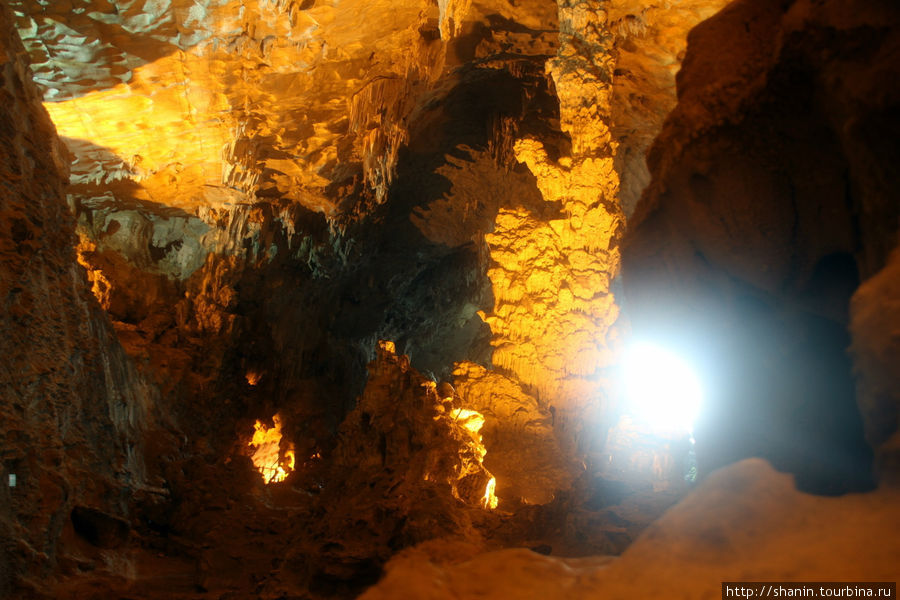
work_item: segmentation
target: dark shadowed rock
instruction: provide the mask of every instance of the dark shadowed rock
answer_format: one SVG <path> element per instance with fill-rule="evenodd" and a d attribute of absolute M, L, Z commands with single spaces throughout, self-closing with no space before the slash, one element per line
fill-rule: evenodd
<path fill-rule="evenodd" d="M 117 548 L 127 541 L 130 530 L 130 526 L 127 521 L 110 515 L 96 509 L 82 506 L 77 506 L 72 509 L 70 516 L 75 532 L 93 545 L 102 548 L 110 549 Z"/>
<path fill-rule="evenodd" d="M 900 89 L 882 84 L 900 76 L 896 59 L 900 10 L 890 2 L 739 2 L 734 3 L 692 31 L 683 68 L 678 77 L 679 101 L 649 155 L 653 179 L 630 223 L 623 250 L 624 282 L 635 334 L 670 344 L 696 364 L 706 377 L 707 405 L 696 432 L 699 462 L 706 471 L 745 456 L 765 456 L 780 468 L 795 473 L 801 488 L 830 494 L 871 486 L 871 451 L 865 443 L 846 348 L 849 298 L 858 283 L 881 268 L 897 239 L 900 149 L 897 132 Z"/>

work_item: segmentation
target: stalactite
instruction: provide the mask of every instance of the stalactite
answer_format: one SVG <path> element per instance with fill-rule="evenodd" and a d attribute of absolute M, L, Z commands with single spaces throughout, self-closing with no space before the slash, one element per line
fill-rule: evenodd
<path fill-rule="evenodd" d="M 438 0 L 439 12 L 439 26 L 442 39 L 447 40 L 458 35 L 461 31 L 464 19 L 471 5 L 471 0 Z"/>

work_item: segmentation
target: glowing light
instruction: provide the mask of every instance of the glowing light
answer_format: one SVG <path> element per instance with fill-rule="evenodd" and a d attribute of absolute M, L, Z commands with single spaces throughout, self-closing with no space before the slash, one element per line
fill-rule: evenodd
<path fill-rule="evenodd" d="M 483 497 L 482 504 L 484 508 L 492 510 L 498 507 L 499 499 L 495 496 L 496 482 L 496 478 L 492 477 L 488 482 L 486 486 L 485 493 Z"/>
<path fill-rule="evenodd" d="M 626 354 L 624 376 L 630 411 L 634 417 L 659 433 L 691 433 L 702 403 L 702 387 L 699 379 L 689 364 L 677 355 L 657 345 L 646 343 L 639 343 L 632 346 Z"/>
<path fill-rule="evenodd" d="M 480 431 L 485 422 L 483 415 L 476 411 L 467 409 L 453 409 L 450 414 L 451 418 L 455 420 L 460 425 L 475 435 L 480 442 L 481 438 Z"/>
<path fill-rule="evenodd" d="M 470 449 L 474 450 L 478 468 L 482 468 L 484 458 L 487 452 L 483 442 L 481 430 L 485 423 L 485 418 L 480 412 L 469 409 L 458 408 L 450 411 L 449 415 L 455 423 L 467 431 L 471 437 Z M 487 483 L 481 501 L 483 508 L 491 510 L 497 508 L 499 501 L 495 494 L 496 486 L 496 479 L 492 476 Z M 463 472 L 458 475 L 462 479 L 471 471 L 464 467 Z M 430 476 L 426 475 L 426 481 Z"/>
<path fill-rule="evenodd" d="M 256 420 L 254 436 L 248 445 L 253 448 L 252 461 L 266 484 L 284 481 L 289 473 L 293 471 L 295 464 L 295 454 L 293 444 L 289 442 L 282 454 L 281 441 L 282 440 L 280 415 L 276 414 L 273 418 L 273 427 L 269 427 L 260 421 Z"/>

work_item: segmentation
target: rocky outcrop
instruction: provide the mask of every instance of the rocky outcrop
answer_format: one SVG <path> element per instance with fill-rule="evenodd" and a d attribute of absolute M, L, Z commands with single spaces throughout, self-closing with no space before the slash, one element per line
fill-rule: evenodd
<path fill-rule="evenodd" d="M 676 74 L 681 66 L 687 43 L 687 34 L 694 26 L 713 15 L 726 4 L 726 0 L 692 0 L 675 3 L 626 0 L 613 0 L 607 3 L 610 33 L 613 37 L 613 54 L 615 61 L 613 84 L 611 132 L 616 144 L 615 165 L 620 180 L 618 198 L 625 216 L 631 216 L 644 188 L 650 183 L 650 175 L 645 158 L 666 117 L 676 105 Z"/>
<path fill-rule="evenodd" d="M 0 203 L 0 350 L 3 360 L 0 369 L 0 539 L 0 597 L 34 597 L 47 592 L 55 576 L 81 568 L 107 569 L 103 549 L 127 540 L 130 496 L 147 484 L 143 453 L 143 433 L 156 397 L 154 389 L 141 378 L 117 342 L 108 319 L 92 295 L 83 269 L 76 260 L 74 222 L 64 197 L 68 158 L 42 105 L 8 9 L 0 6 L 0 73 L 4 109 L 0 118 L 0 177 L 5 188 Z M 115 522 L 114 532 L 103 525 Z"/>
<path fill-rule="evenodd" d="M 887 528 L 900 526 L 895 505 L 898 499 L 896 490 L 882 490 L 874 494 L 852 495 L 837 500 L 798 493 L 788 476 L 778 473 L 761 460 L 746 460 L 715 473 L 679 505 L 668 512 L 617 559 L 606 557 L 568 558 L 543 555 L 522 548 L 506 549 L 457 561 L 417 548 L 404 552 L 387 565 L 385 579 L 360 597 L 364 600 L 377 600 L 401 597 L 425 597 L 443 600 L 491 597 L 569 599 L 654 597 L 659 594 L 687 600 L 719 596 L 723 581 L 892 581 L 895 559 L 900 547 Z"/>
<path fill-rule="evenodd" d="M 493 364 L 526 385 L 557 411 L 556 427 L 567 431 L 566 439 L 579 429 L 597 392 L 600 373 L 613 362 L 616 340 L 611 328 L 619 315 L 609 283 L 618 271 L 618 239 L 624 219 L 616 200 L 618 179 L 613 167 L 613 147 L 609 128 L 613 65 L 607 15 L 602 2 L 559 2 L 559 49 L 545 67 L 554 84 L 559 104 L 559 126 L 563 143 L 522 135 L 514 143 L 515 158 L 532 172 L 547 208 L 537 211 L 520 203 L 501 207 L 491 233 L 485 237 L 494 265 L 489 271 L 495 303 L 486 320 L 493 333 Z"/>
<path fill-rule="evenodd" d="M 135 598 L 243 595 L 272 599 L 293 595 L 318 598 L 353 597 L 379 578 L 382 565 L 398 550 L 431 540 L 436 544 L 459 545 L 474 553 L 486 547 L 482 532 L 500 521 L 491 473 L 484 467 L 485 448 L 480 431 L 485 419 L 410 366 L 408 357 L 396 354 L 393 343 L 381 342 L 370 366 L 370 378 L 356 406 L 341 425 L 333 447 L 309 448 L 305 437 L 296 437 L 302 406 L 287 406 L 279 419 L 280 433 L 295 446 L 296 464 L 284 482 L 266 485 L 249 459 L 253 450 L 248 444 L 254 433 L 252 422 L 238 421 L 239 450 L 226 456 L 194 443 L 192 455 L 168 464 L 165 473 L 173 495 L 169 503 L 142 507 L 136 533 L 142 545 L 131 553 L 135 569 L 101 582 L 90 573 L 70 580 L 60 593 L 96 586 Z M 115 543 L 114 523 L 106 523 L 107 527 L 97 535 L 107 543 Z M 91 514 L 80 515 L 81 526 L 93 532 L 96 520 Z"/>
<path fill-rule="evenodd" d="M 671 345 L 695 363 L 707 379 L 706 413 L 696 432 L 699 460 L 708 468 L 748 455 L 768 456 L 776 466 L 796 473 L 803 488 L 834 492 L 869 485 L 871 453 L 864 441 L 846 349 L 849 298 L 858 282 L 879 270 L 896 241 L 898 196 L 896 128 L 900 97 L 884 80 L 895 76 L 898 12 L 890 3 L 735 3 L 693 30 L 682 70 L 678 76 L 679 101 L 649 155 L 653 179 L 633 217 L 623 250 L 628 307 L 636 332 Z"/>
<path fill-rule="evenodd" d="M 900 393 L 900 376 L 896 367 L 900 358 L 900 332 L 897 325 L 900 321 L 900 250 L 895 250 L 882 270 L 862 284 L 853 296 L 851 304 L 851 330 L 853 341 L 850 349 L 854 360 L 854 372 L 857 378 L 857 399 L 862 415 L 867 440 L 875 452 L 878 470 L 884 484 L 897 485 L 900 481 Z"/>
<path fill-rule="evenodd" d="M 440 394 L 435 383 L 410 368 L 408 357 L 396 354 L 394 343 L 381 341 L 376 360 L 369 365 L 370 375 L 366 388 L 354 410 L 347 416 L 338 432 L 338 442 L 333 454 L 335 469 L 353 469 L 353 474 L 343 480 L 347 486 L 353 480 L 372 482 L 382 474 L 389 474 L 397 479 L 386 485 L 410 485 L 410 490 L 399 489 L 397 496 L 407 496 L 420 485 L 420 481 L 432 482 L 456 499 L 473 506 L 496 507 L 493 476 L 483 465 L 485 452 L 481 431 L 485 420 L 476 407 L 460 403 L 453 395 Z"/>
<path fill-rule="evenodd" d="M 506 510 L 523 505 L 547 505 L 562 491 L 570 491 L 574 479 L 583 472 L 583 467 L 562 451 L 553 428 L 554 414 L 537 400 L 523 391 L 521 386 L 511 379 L 473 363 L 458 363 L 453 373 L 454 388 L 463 405 L 482 414 L 485 421 L 483 429 L 484 443 L 490 450 L 485 458 L 485 465 L 497 479 L 496 493 Z"/>
<path fill-rule="evenodd" d="M 454 538 L 478 545 L 484 542 L 472 522 L 497 506 L 494 477 L 484 466 L 485 448 L 480 431 L 485 417 L 461 405 L 458 399 L 438 393 L 436 385 L 410 367 L 408 357 L 396 354 L 392 342 L 380 342 L 376 360 L 369 365 L 370 377 L 358 404 L 339 428 L 337 444 L 329 462 L 329 481 L 319 504 L 327 509 L 326 518 L 318 525 L 321 548 L 308 557 L 314 578 L 350 581 L 350 575 L 364 565 L 376 569 L 400 548 L 437 538 Z"/>

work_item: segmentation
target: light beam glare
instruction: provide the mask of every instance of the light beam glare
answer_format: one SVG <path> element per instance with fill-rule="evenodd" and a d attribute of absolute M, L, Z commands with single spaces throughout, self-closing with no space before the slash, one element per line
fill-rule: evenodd
<path fill-rule="evenodd" d="M 624 366 L 625 390 L 629 413 L 658 433 L 691 433 L 702 404 L 703 392 L 700 380 L 690 365 L 679 356 L 666 349 L 651 343 L 642 342 L 633 344 L 626 353 Z"/>

